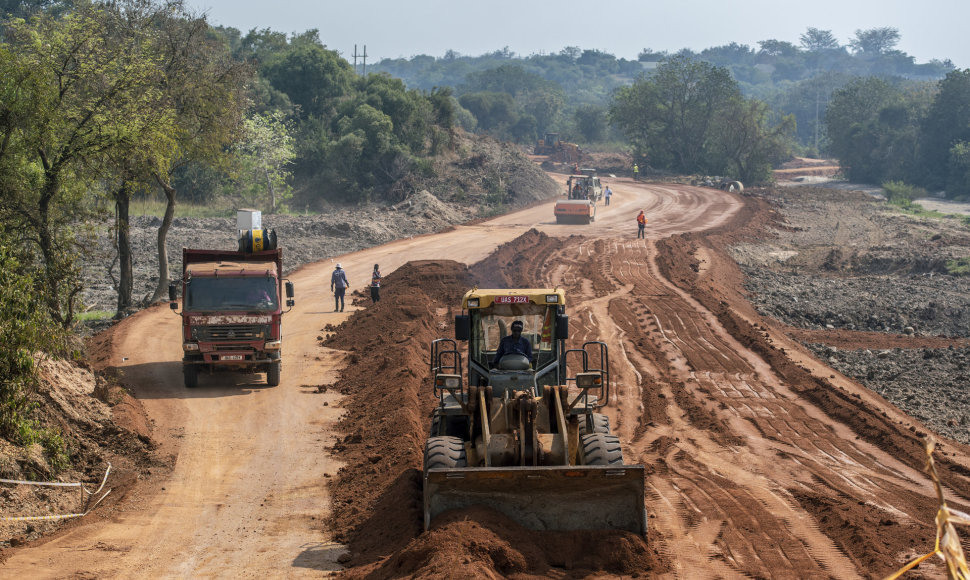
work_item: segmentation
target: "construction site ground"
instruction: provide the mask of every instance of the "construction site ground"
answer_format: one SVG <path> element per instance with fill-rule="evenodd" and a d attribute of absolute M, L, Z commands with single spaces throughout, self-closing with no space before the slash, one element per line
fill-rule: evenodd
<path fill-rule="evenodd" d="M 38 540 L 10 525 L 5 533 L 26 539 L 4 550 L 3 576 L 39 578 L 217 577 L 480 578 L 880 578 L 933 547 L 938 501 L 925 466 L 924 436 L 940 434 L 935 459 L 950 506 L 970 511 L 970 450 L 967 446 L 970 292 L 964 279 L 942 274 L 948 258 L 966 258 L 970 250 L 969 230 L 961 219 L 917 218 L 895 212 L 865 193 L 803 186 L 734 194 L 711 188 L 606 179 L 615 196 L 590 225 L 556 225 L 550 202 L 496 218 L 340 255 L 354 290 L 352 309 L 335 313 L 329 287 L 332 261 L 309 263 L 290 275 L 297 287 L 297 306 L 284 319 L 283 383 L 270 389 L 259 375 L 204 375 L 200 389 L 184 389 L 177 318 L 164 304 L 136 313 L 94 339 L 94 366 L 114 372 L 135 397 L 109 408 L 128 430 L 152 442 L 156 463 L 121 468 L 126 484 L 88 516 Z M 476 284 L 482 287 L 560 286 L 566 289 L 572 343 L 604 339 L 611 353 L 612 399 L 606 409 L 628 462 L 645 465 L 649 537 L 616 531 L 533 532 L 483 508 L 454 512 L 422 530 L 421 461 L 433 399 L 428 374 L 429 341 L 453 335 L 453 317 L 463 291 Z M 381 301 L 372 305 L 363 287 L 375 262 L 387 275 Z M 945 568 L 934 558 L 907 575 L 911 578 L 945 578 Z M 646 239 L 637 239 L 634 217 L 643 208 L 649 218 Z"/>

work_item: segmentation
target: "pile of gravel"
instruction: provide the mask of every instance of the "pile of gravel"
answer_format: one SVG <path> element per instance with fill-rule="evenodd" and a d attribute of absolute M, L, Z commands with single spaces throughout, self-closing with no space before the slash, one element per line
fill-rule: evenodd
<path fill-rule="evenodd" d="M 970 444 L 970 348 L 931 349 L 845 350 L 819 344 L 807 345 L 818 357 L 840 373 L 853 378 L 891 402 L 938 433 L 966 444 Z"/>

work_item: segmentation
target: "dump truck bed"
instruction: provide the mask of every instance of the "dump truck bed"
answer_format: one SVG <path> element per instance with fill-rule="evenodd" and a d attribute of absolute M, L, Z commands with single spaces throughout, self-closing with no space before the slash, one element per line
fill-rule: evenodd
<path fill-rule="evenodd" d="M 534 530 L 592 530 L 619 529 L 646 536 L 647 524 L 644 500 L 644 467 L 640 465 L 622 466 L 510 467 L 430 469 L 426 472 L 424 484 L 424 522 L 426 530 L 437 516 L 448 510 L 484 506 L 498 511 L 525 527 Z"/>

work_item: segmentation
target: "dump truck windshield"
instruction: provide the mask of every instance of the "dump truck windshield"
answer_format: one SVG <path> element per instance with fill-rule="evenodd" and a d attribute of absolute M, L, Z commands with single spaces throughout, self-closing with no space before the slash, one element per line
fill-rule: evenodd
<path fill-rule="evenodd" d="M 539 369 L 555 359 L 555 306 L 537 305 L 531 304 L 509 304 L 495 305 L 488 309 L 470 311 L 472 332 L 470 348 L 471 355 L 478 363 L 487 368 L 492 361 L 501 339 L 511 333 L 511 327 L 514 320 L 523 322 L 522 336 L 532 344 L 533 357 L 532 364 L 534 369 Z"/>
<path fill-rule="evenodd" d="M 277 278 L 264 276 L 238 277 L 221 277 L 192 277 L 186 286 L 185 309 L 191 311 L 274 311 L 278 309 Z"/>

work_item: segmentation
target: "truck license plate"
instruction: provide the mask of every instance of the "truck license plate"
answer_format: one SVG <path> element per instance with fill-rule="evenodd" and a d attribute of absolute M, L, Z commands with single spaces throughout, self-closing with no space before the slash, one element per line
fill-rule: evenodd
<path fill-rule="evenodd" d="M 244 356 L 242 355 L 224 355 L 219 358 L 222 360 L 244 360 Z"/>

